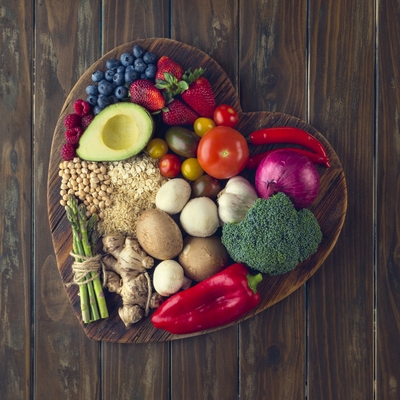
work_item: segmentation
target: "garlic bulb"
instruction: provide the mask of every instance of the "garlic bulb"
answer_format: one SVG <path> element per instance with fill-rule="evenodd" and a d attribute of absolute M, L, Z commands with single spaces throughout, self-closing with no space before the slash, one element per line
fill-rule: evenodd
<path fill-rule="evenodd" d="M 230 179 L 229 179 L 225 187 L 218 195 L 218 214 L 222 223 L 236 223 L 242 221 L 245 217 L 252 204 L 257 200 L 258 196 L 255 190 L 248 180 L 240 176 L 236 176 Z"/>

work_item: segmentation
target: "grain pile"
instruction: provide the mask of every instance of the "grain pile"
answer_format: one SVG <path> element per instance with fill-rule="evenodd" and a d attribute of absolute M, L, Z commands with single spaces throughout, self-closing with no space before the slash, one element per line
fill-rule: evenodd
<path fill-rule="evenodd" d="M 110 196 L 111 201 L 111 205 L 102 210 L 99 215 L 98 232 L 103 236 L 119 232 L 127 236 L 135 236 L 136 222 L 143 211 L 149 208 L 155 208 L 155 199 L 157 191 L 167 180 L 160 173 L 158 166 L 158 160 L 153 159 L 143 153 L 124 161 L 108 163 L 107 175 L 110 177 L 112 192 Z"/>

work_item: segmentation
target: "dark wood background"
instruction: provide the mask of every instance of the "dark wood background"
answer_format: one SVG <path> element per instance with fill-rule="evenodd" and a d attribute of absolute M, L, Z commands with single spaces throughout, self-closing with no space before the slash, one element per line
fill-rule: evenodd
<path fill-rule="evenodd" d="M 224 399 L 395 400 L 400 398 L 400 147 L 400 0 L 209 0 L 158 0 L 136 1 L 52 0 L 0 1 L 0 125 L 1 154 L 0 175 L 0 397 L 7 400 L 32 399 L 128 399 L 148 400 Z M 105 52 L 127 41 L 153 37 L 172 38 L 204 50 L 222 66 L 237 89 L 243 111 L 278 111 L 296 116 L 313 125 L 327 138 L 342 161 L 348 184 L 347 219 L 335 249 L 314 276 L 292 295 L 253 318 L 235 326 L 203 336 L 170 342 L 141 344 L 103 343 L 87 339 L 69 304 L 56 265 L 47 216 L 47 172 L 52 135 L 64 100 L 82 73 Z"/>

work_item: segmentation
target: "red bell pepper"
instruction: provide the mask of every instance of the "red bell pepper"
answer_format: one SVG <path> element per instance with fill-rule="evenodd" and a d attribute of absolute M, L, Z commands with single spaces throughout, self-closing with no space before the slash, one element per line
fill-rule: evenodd
<path fill-rule="evenodd" d="M 154 313 L 150 319 L 156 328 L 165 330 L 174 334 L 187 334 L 218 327 L 234 322 L 258 305 L 260 301 L 260 296 L 256 289 L 257 284 L 262 280 L 262 274 L 251 275 L 245 265 L 241 263 L 235 263 L 216 274 L 188 289 L 175 294 L 165 301 Z"/>
<path fill-rule="evenodd" d="M 306 156 L 311 162 L 318 164 L 323 165 L 328 168 L 330 167 L 329 159 L 318 154 L 302 149 L 289 147 L 285 147 L 285 149 L 293 151 L 298 154 Z M 256 154 L 249 158 L 248 162 L 247 167 L 250 170 L 256 169 L 263 159 L 268 155 L 275 151 L 283 149 L 281 148 L 278 149 L 272 149 L 262 153 Z"/>
<path fill-rule="evenodd" d="M 328 157 L 326 150 L 319 140 L 307 132 L 299 128 L 283 126 L 281 127 L 274 127 L 261 129 L 250 134 L 250 142 L 254 145 L 261 145 L 283 143 L 289 143 L 301 145 L 313 151 L 323 157 Z"/>

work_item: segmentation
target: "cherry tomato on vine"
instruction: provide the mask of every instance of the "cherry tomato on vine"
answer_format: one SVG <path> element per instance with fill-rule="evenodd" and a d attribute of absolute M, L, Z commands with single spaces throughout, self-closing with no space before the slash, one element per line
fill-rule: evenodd
<path fill-rule="evenodd" d="M 169 178 L 173 178 L 177 176 L 180 172 L 181 168 L 181 162 L 178 156 L 174 154 L 169 153 L 160 158 L 159 165 L 160 173 L 165 177 Z"/>
<path fill-rule="evenodd" d="M 165 155 L 168 151 L 168 145 L 165 140 L 164 140 L 160 138 L 155 138 L 151 140 L 148 142 L 146 149 L 150 157 L 155 159 L 159 159 Z"/>
<path fill-rule="evenodd" d="M 210 118 L 204 117 L 200 117 L 196 119 L 194 123 L 194 127 L 193 127 L 196 134 L 200 137 L 201 137 L 207 132 L 211 129 L 216 126 L 214 121 Z"/>
<path fill-rule="evenodd" d="M 206 173 L 217 179 L 227 179 L 240 173 L 246 167 L 249 157 L 249 150 L 247 142 L 243 135 L 233 128 L 221 126 L 217 126 L 206 133 L 201 139 L 198 148 L 197 155 L 200 165 Z"/>
<path fill-rule="evenodd" d="M 181 168 L 182 175 L 187 179 L 193 181 L 195 181 L 203 175 L 204 171 L 201 167 L 197 159 L 198 158 L 188 158 L 183 161 Z"/>
<path fill-rule="evenodd" d="M 235 128 L 238 123 L 239 117 L 237 112 L 234 108 L 229 105 L 225 104 L 224 104 L 217 106 L 215 110 L 213 115 L 213 119 L 216 125 L 219 126 L 224 126 L 228 127 Z"/>

